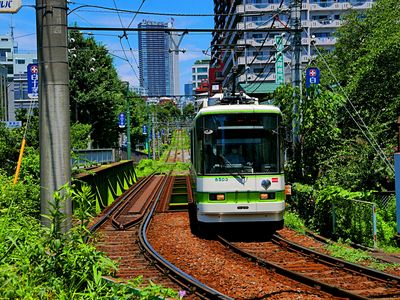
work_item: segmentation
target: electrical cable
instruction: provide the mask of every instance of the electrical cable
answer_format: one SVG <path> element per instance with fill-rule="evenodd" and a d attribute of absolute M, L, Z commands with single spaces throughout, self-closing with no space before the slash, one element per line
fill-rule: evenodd
<path fill-rule="evenodd" d="M 343 87 L 340 84 L 337 78 L 330 67 L 328 63 L 324 57 L 314 43 L 313 45 L 318 54 L 322 59 L 328 69 L 328 70 L 348 102 L 361 122 L 361 126 L 359 123 L 346 106 L 347 105 L 343 106 L 351 118 L 367 140 L 383 161 L 388 168 L 394 173 L 394 167 L 390 163 L 383 151 L 375 139 L 372 133 L 368 127 L 365 123 L 363 119 L 356 109 Z M 367 134 L 365 131 L 362 127 L 366 128 Z"/>
<path fill-rule="evenodd" d="M 128 58 L 128 57 L 125 51 L 124 47 L 122 43 L 122 38 L 125 37 L 127 41 L 131 51 L 131 53 L 137 65 L 137 62 L 130 45 L 128 37 L 125 31 L 124 34 L 121 36 L 119 36 L 119 40 L 121 47 L 121 48 L 126 59 L 139 83 L 140 83 L 140 79 L 136 71 Z M 124 26 L 120 15 L 118 11 L 119 22 L 120 21 L 122 27 L 124 27 Z M 116 0 L 113 0 L 115 7 L 117 10 L 117 5 L 115 1 Z M 141 8 L 146 0 L 143 0 L 140 6 Z M 133 18 L 131 22 L 133 22 L 134 18 Z"/>

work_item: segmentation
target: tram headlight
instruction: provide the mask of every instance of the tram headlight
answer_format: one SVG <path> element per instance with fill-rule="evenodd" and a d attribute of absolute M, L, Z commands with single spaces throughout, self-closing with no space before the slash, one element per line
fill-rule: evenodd
<path fill-rule="evenodd" d="M 209 194 L 209 200 L 216 200 L 221 201 L 225 200 L 225 194 Z"/>
<path fill-rule="evenodd" d="M 268 200 L 275 199 L 275 193 L 261 193 L 260 196 L 260 200 Z"/>

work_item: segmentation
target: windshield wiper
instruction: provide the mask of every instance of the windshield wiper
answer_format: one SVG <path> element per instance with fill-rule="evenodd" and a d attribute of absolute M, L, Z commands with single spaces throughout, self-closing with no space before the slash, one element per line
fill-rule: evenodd
<path fill-rule="evenodd" d="M 243 180 L 247 179 L 246 178 L 244 175 L 238 172 L 233 172 L 226 168 L 227 164 L 228 165 L 233 169 L 238 169 L 238 168 L 234 166 L 222 155 L 219 156 L 223 159 L 224 164 L 222 166 L 224 169 L 226 171 L 231 175 L 235 177 L 239 177 Z M 244 167 L 242 164 L 242 169 L 243 171 Z"/>

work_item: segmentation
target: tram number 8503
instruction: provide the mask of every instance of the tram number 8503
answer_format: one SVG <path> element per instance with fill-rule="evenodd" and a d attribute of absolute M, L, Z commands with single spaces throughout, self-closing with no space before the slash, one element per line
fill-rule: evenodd
<path fill-rule="evenodd" d="M 228 178 L 220 177 L 216 178 L 215 177 L 215 182 L 227 182 L 228 180 Z"/>

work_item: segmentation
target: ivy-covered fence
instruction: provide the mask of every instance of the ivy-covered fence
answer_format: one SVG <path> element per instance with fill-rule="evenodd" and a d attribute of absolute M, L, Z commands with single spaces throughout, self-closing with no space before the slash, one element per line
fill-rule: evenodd
<path fill-rule="evenodd" d="M 292 195 L 287 201 L 289 210 L 295 211 L 301 218 L 307 227 L 317 232 L 326 237 L 337 239 L 349 240 L 356 243 L 368 246 L 375 246 L 374 241 L 387 245 L 394 244 L 393 238 L 396 232 L 396 223 L 394 203 L 390 202 L 386 207 L 382 206 L 379 201 L 374 198 L 373 193 L 357 192 L 351 192 L 340 187 L 336 186 L 329 186 L 321 189 L 317 189 L 313 186 L 300 184 L 294 184 Z M 374 208 L 376 215 L 372 214 Z"/>

